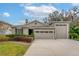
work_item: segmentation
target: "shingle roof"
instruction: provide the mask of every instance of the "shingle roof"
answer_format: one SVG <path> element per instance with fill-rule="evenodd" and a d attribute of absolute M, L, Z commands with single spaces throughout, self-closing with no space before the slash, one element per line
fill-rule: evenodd
<path fill-rule="evenodd" d="M 14 26 L 4 21 L 0 21 L 0 23 L 6 24 L 10 26 Z"/>

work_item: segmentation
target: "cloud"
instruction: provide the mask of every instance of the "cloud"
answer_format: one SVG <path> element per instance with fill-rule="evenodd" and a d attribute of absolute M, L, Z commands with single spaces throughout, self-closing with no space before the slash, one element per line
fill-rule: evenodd
<path fill-rule="evenodd" d="M 72 6 L 79 6 L 79 3 L 72 3 Z"/>
<path fill-rule="evenodd" d="M 31 6 L 33 4 L 31 3 L 21 3 L 20 5 L 21 7 L 26 6 Z"/>
<path fill-rule="evenodd" d="M 48 14 L 52 12 L 57 10 L 54 6 L 50 5 L 45 5 L 35 6 L 31 4 L 30 5 L 30 6 L 25 5 L 23 6 L 24 8 L 24 15 L 34 17 L 44 17 L 48 16 Z"/>
<path fill-rule="evenodd" d="M 1 15 L 8 17 L 11 15 L 7 12 L 5 12 Z"/>
<path fill-rule="evenodd" d="M 13 24 L 15 25 L 21 25 L 25 24 L 25 20 L 20 20 L 17 22 Z"/>
<path fill-rule="evenodd" d="M 50 3 L 47 5 L 51 6 L 55 4 L 54 3 Z"/>
<path fill-rule="evenodd" d="M 6 12 L 2 12 L 4 13 L 0 13 L 0 16 L 3 17 L 10 17 L 11 16 L 10 13 Z"/>

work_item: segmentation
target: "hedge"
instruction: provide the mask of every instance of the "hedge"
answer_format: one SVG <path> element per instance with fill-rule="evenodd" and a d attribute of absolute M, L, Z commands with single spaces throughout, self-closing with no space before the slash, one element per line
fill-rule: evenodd
<path fill-rule="evenodd" d="M 32 35 L 16 35 L 10 34 L 12 35 L 0 35 L 0 41 L 17 41 L 28 42 L 32 42 L 34 38 L 33 37 Z"/>
<path fill-rule="evenodd" d="M 21 36 L 17 36 L 11 39 L 13 41 L 18 41 L 25 42 L 29 43 L 33 41 L 33 37 L 29 37 Z"/>

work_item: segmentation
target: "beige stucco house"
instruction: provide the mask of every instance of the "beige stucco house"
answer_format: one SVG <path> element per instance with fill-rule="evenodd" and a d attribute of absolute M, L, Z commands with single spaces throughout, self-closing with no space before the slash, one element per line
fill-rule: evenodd
<path fill-rule="evenodd" d="M 0 21 L 0 34 L 5 34 L 3 35 L 11 34 L 24 35 L 29 35 L 34 34 L 35 39 L 68 39 L 69 37 L 69 33 L 68 35 L 69 29 L 69 21 L 53 21 L 51 25 L 40 22 L 36 20 L 33 21 L 22 25 L 19 25 L 13 26 L 5 22 Z"/>
<path fill-rule="evenodd" d="M 69 22 L 65 21 L 53 21 L 51 25 L 40 22 L 36 20 L 31 22 L 30 22 L 23 25 L 14 26 L 12 29 L 12 34 L 17 34 L 30 35 L 34 33 L 35 40 L 36 39 L 68 39 L 69 37 L 69 33 L 68 35 L 69 29 Z"/>

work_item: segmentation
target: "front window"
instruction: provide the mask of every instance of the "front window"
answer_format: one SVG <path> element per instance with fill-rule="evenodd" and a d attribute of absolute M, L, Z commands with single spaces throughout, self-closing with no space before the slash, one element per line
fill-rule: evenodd
<path fill-rule="evenodd" d="M 18 35 L 22 35 L 23 33 L 23 29 L 16 29 L 16 34 Z"/>

